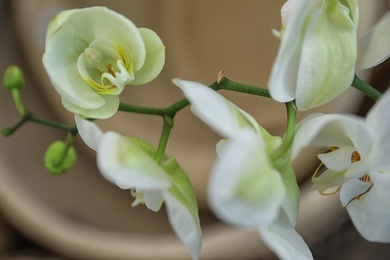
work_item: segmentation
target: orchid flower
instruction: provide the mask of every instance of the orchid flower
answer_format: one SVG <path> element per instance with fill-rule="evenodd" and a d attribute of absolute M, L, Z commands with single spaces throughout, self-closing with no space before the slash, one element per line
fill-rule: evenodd
<path fill-rule="evenodd" d="M 361 69 L 367 69 L 375 66 L 383 62 L 390 57 L 390 36 L 389 32 L 390 24 L 390 10 L 380 20 L 370 31 L 368 36 L 364 39 L 366 47 L 362 57 L 361 64 L 360 63 Z"/>
<path fill-rule="evenodd" d="M 133 205 L 144 204 L 149 209 L 155 212 L 159 210 L 164 202 L 168 216 L 171 225 L 174 231 L 181 241 L 188 246 L 194 260 L 199 258 L 202 242 L 202 237 L 195 194 L 192 186 L 186 174 L 173 157 L 165 155 L 160 164 L 153 160 L 156 150 L 152 145 L 143 140 L 122 136 L 115 132 L 109 132 L 103 133 L 101 129 L 95 124 L 76 115 L 75 120 L 81 137 L 88 146 L 97 152 L 97 161 L 99 169 L 105 178 L 122 189 L 130 189 L 132 194 L 135 198 Z"/>
<path fill-rule="evenodd" d="M 388 113 L 390 108 L 390 91 L 386 91 L 369 112 L 366 118 L 349 115 L 330 115 L 318 114 L 310 116 L 302 121 L 298 126 L 292 150 L 292 158 L 296 157 L 303 147 L 307 146 L 326 147 L 331 149 L 317 155 L 327 169 L 319 176 L 314 176 L 312 189 L 316 189 L 321 193 L 325 193 L 332 188 L 340 188 L 340 199 L 342 204 L 347 210 L 354 224 L 361 235 L 371 242 L 390 242 L 390 161 L 388 157 L 390 150 L 390 118 Z"/>
<path fill-rule="evenodd" d="M 274 163 L 269 156 L 281 143 L 281 138 L 272 136 L 263 128 L 246 112 L 236 106 L 215 91 L 202 84 L 178 79 L 173 79 L 174 83 L 181 88 L 191 104 L 191 111 L 223 137 L 228 139 L 219 141 L 217 148 L 218 157 L 211 174 L 208 189 L 208 194 L 210 207 L 221 220 L 233 225 L 257 229 L 264 242 L 282 259 L 312 259 L 311 253 L 303 239 L 294 229 L 299 207 L 299 190 L 291 164 L 280 161 Z"/>
<path fill-rule="evenodd" d="M 119 95 L 127 84 L 144 84 L 152 80 L 161 72 L 165 58 L 165 48 L 158 35 L 150 29 L 138 28 L 126 17 L 104 7 L 92 7 L 81 9 L 75 9 L 63 11 L 56 15 L 50 23 L 47 30 L 45 52 L 43 56 L 43 64 L 55 89 L 61 95 L 63 106 L 70 112 L 91 118 L 107 118 L 115 114 L 119 106 Z"/>
<path fill-rule="evenodd" d="M 298 110 L 307 110 L 325 104 L 341 94 L 351 85 L 354 77 L 357 52 L 357 39 L 356 33 L 359 17 L 357 0 L 288 0 L 281 9 L 282 20 L 281 44 L 273 66 L 268 84 L 272 98 L 279 102 L 288 102 L 295 99 Z"/>

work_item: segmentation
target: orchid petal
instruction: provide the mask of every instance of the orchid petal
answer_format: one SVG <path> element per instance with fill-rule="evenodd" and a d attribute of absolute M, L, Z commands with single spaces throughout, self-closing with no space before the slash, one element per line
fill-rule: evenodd
<path fill-rule="evenodd" d="M 301 236 L 296 232 L 294 228 L 289 221 L 287 216 L 282 212 L 278 218 L 274 222 L 267 226 L 258 228 L 259 233 L 263 240 L 273 252 L 277 255 L 279 259 L 292 260 L 298 259 L 302 260 L 307 259 L 314 259 L 307 245 Z"/>
<path fill-rule="evenodd" d="M 162 191 L 145 191 L 144 194 L 144 203 L 146 207 L 154 212 L 155 212 L 159 211 L 165 199 L 165 197 Z"/>
<path fill-rule="evenodd" d="M 354 224 L 362 236 L 369 241 L 375 242 L 390 243 L 390 191 L 388 188 L 390 184 L 390 174 L 388 173 L 374 173 L 370 174 L 373 185 L 369 191 L 358 198 L 350 202 L 347 208 L 349 214 Z M 355 190 L 355 194 L 350 193 L 345 195 L 342 201 L 345 206 L 347 202 L 347 198 L 356 194 L 356 192 L 360 192 L 365 189 L 357 187 Z M 371 185 L 365 182 L 366 186 Z M 351 180 L 351 185 L 353 184 Z"/>
<path fill-rule="evenodd" d="M 102 96 L 101 96 L 104 103 L 100 107 L 96 108 L 90 109 L 85 108 L 85 106 L 82 107 L 77 105 L 74 103 L 70 102 L 64 98 L 62 98 L 62 103 L 64 107 L 68 110 L 85 117 L 94 118 L 106 119 L 112 116 L 117 112 L 119 105 L 120 101 L 118 96 L 104 95 Z"/>
<path fill-rule="evenodd" d="M 390 57 L 390 35 L 388 31 L 390 27 L 390 12 L 387 12 L 374 27 L 370 30 L 368 37 L 368 42 L 361 60 L 360 69 L 362 70 L 366 69 L 371 68 L 383 62 Z"/>
<path fill-rule="evenodd" d="M 103 138 L 104 133 L 103 132 L 96 124 L 90 121 L 83 119 L 79 116 L 76 114 L 74 117 L 78 131 L 78 132 L 83 140 L 87 146 L 96 151 L 98 150 L 98 147 L 100 143 Z"/>
<path fill-rule="evenodd" d="M 252 227 L 269 224 L 277 215 L 285 196 L 285 188 L 280 175 L 271 164 L 265 151 L 265 145 L 261 137 L 249 130 L 242 130 L 227 143 L 223 152 L 217 161 L 213 169 L 208 189 L 210 206 L 219 218 L 231 224 L 241 226 Z"/>
<path fill-rule="evenodd" d="M 160 190 L 169 188 L 172 185 L 170 176 L 154 161 L 152 157 L 147 153 L 138 145 L 130 139 L 113 132 L 107 132 L 101 142 L 97 155 L 98 166 L 103 176 L 108 180 L 117 185 L 122 189 L 126 189 L 137 188 L 137 190 Z"/>
<path fill-rule="evenodd" d="M 173 157 L 171 157 L 161 162 L 161 167 L 171 176 L 173 186 L 166 192 L 164 192 L 165 200 L 165 204 L 167 211 L 169 220 L 174 231 L 181 241 L 188 246 L 191 252 L 193 259 L 198 259 L 200 253 L 202 242 L 202 236 L 195 193 L 195 192 L 188 177 L 180 166 Z"/>
<path fill-rule="evenodd" d="M 351 115 L 336 115 L 338 114 L 331 115 L 315 114 L 304 119 L 297 127 L 297 130 L 292 148 L 292 157 L 294 160 L 301 150 L 309 145 L 317 147 L 334 147 L 353 146 L 360 153 L 361 157 L 366 158 L 368 155 L 374 142 L 374 136 L 371 130 L 362 118 Z"/>
<path fill-rule="evenodd" d="M 319 176 L 315 178 L 311 179 L 313 180 L 313 184 L 310 190 L 318 190 L 319 193 L 325 195 L 327 190 L 334 187 L 339 186 L 340 186 L 346 182 L 347 180 L 344 175 L 344 172 L 336 172 L 329 170 L 327 170 Z"/>
<path fill-rule="evenodd" d="M 253 119 L 250 115 L 233 104 L 215 91 L 200 83 L 178 79 L 173 79 L 173 83 L 182 89 L 185 95 L 191 103 L 191 108 L 192 112 L 223 137 L 230 138 L 234 136 L 239 130 L 247 127 L 252 128 L 256 131 L 260 131 L 260 128 L 255 119 Z"/>
<path fill-rule="evenodd" d="M 202 243 L 202 235 L 199 221 L 198 217 L 191 212 L 191 210 L 171 193 L 167 192 L 165 196 L 165 204 L 167 211 L 168 217 L 171 225 L 174 231 L 181 241 L 188 246 L 191 252 L 193 259 L 198 259 L 200 254 Z"/>
<path fill-rule="evenodd" d="M 133 86 L 134 85 L 144 84 L 153 80 L 156 76 L 160 74 L 165 62 L 165 47 L 162 42 L 159 36 L 153 31 L 149 29 L 145 28 L 139 28 L 139 31 L 142 37 L 143 41 L 145 45 L 146 53 L 145 62 L 140 70 L 134 71 L 135 78 L 132 82 Z"/>
<path fill-rule="evenodd" d="M 332 171 L 344 171 L 349 167 L 352 165 L 351 158 L 352 153 L 356 150 L 354 147 L 346 146 L 337 149 L 328 153 L 322 153 L 318 155 L 318 157 L 326 167 L 327 168 Z"/>
<path fill-rule="evenodd" d="M 374 105 L 372 109 L 368 112 L 367 117 L 367 123 L 371 128 L 375 130 L 375 134 L 377 139 L 373 147 L 372 148 L 372 152 L 370 156 L 369 161 L 370 168 L 376 169 L 390 168 L 390 161 L 388 160 L 388 156 L 390 153 L 390 118 L 388 113 L 390 106 L 390 90 L 387 90 L 381 97 Z"/>
<path fill-rule="evenodd" d="M 358 18 L 357 1 L 350 1 L 345 5 L 339 1 L 289 0 L 282 9 L 282 19 L 285 30 L 282 34 L 282 41 L 274 63 L 268 84 L 271 96 L 279 102 L 288 102 L 296 99 L 298 110 L 307 110 L 330 101 L 346 90 L 352 82 L 357 54 L 356 31 Z"/>

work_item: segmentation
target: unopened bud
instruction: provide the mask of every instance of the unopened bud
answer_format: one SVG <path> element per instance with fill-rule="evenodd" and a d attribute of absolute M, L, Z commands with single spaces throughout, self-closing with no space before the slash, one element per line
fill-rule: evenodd
<path fill-rule="evenodd" d="M 18 66 L 12 65 L 11 64 L 6 70 L 3 77 L 3 84 L 5 88 L 11 91 L 11 90 L 16 89 L 20 90 L 24 84 L 24 78 L 23 74 L 21 70 Z"/>
<path fill-rule="evenodd" d="M 48 147 L 45 153 L 44 159 L 46 168 L 51 174 L 56 175 L 60 175 L 65 172 L 75 164 L 76 158 L 76 153 L 73 147 L 68 147 L 67 151 L 65 151 L 66 147 L 65 143 L 61 141 L 55 141 Z"/>

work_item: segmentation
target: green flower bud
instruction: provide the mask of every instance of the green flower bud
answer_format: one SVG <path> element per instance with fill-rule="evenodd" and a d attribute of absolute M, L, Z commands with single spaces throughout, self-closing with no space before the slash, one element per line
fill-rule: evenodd
<path fill-rule="evenodd" d="M 72 167 L 75 162 L 77 157 L 74 149 L 71 145 L 68 149 L 65 154 L 66 144 L 61 141 L 54 141 L 47 149 L 44 158 L 46 168 L 51 174 L 56 175 L 60 175 L 65 172 L 71 167 Z"/>
<path fill-rule="evenodd" d="M 24 78 L 23 74 L 21 70 L 18 66 L 12 65 L 6 69 L 6 70 L 3 77 L 3 84 L 5 88 L 11 91 L 11 90 L 15 89 L 20 90 L 24 84 Z"/>

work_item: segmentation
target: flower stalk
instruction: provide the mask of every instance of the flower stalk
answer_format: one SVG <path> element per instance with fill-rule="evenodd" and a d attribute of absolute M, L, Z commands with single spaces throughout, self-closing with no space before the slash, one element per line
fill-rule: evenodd
<path fill-rule="evenodd" d="M 352 86 L 362 92 L 367 96 L 373 100 L 376 101 L 379 99 L 382 94 L 377 90 L 366 82 L 361 79 L 355 74 L 354 81 L 353 79 Z"/>

